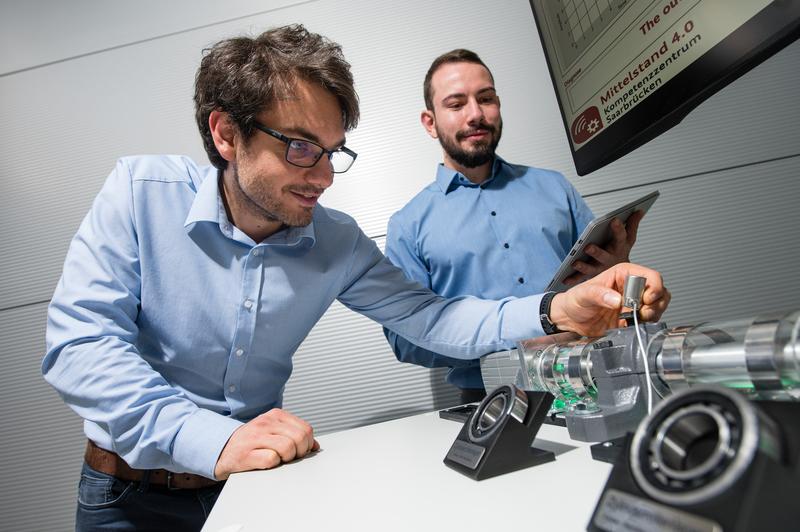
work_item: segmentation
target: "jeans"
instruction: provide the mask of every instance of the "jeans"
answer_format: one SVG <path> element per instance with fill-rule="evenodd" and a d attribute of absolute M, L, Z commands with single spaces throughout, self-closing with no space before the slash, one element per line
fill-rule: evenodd
<path fill-rule="evenodd" d="M 224 483 L 203 489 L 170 490 L 164 486 L 150 485 L 145 478 L 140 482 L 122 481 L 110 475 L 94 470 L 84 463 L 78 488 L 78 501 L 76 519 L 76 531 L 80 532 L 113 530 L 128 531 L 200 531 L 218 497 Z"/>
<path fill-rule="evenodd" d="M 461 404 L 464 404 L 476 402 L 481 402 L 486 396 L 486 391 L 483 389 L 460 389 L 460 398 Z"/>

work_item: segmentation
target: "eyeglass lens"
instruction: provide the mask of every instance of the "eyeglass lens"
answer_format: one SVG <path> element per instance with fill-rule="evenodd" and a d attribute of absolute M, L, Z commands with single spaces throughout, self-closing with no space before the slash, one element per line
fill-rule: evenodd
<path fill-rule="evenodd" d="M 288 144 L 288 148 L 286 156 L 288 161 L 293 164 L 304 167 L 310 167 L 317 163 L 325 150 L 321 147 L 312 143 L 297 139 L 293 139 Z M 330 154 L 330 162 L 333 172 L 338 173 L 346 171 L 352 164 L 354 160 L 350 154 L 340 151 L 335 151 Z"/>

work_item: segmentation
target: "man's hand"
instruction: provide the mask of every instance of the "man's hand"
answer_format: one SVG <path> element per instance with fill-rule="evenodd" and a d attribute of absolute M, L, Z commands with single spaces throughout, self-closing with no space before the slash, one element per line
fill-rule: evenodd
<path fill-rule="evenodd" d="M 664 286 L 662 277 L 657 271 L 633 264 L 624 263 L 614 266 L 591 279 L 555 296 L 551 302 L 550 320 L 561 330 L 575 332 L 584 336 L 601 336 L 609 329 L 621 326 L 619 316 L 622 305 L 622 294 L 625 280 L 628 275 L 638 275 L 646 278 L 646 285 L 642 300 L 642 306 L 639 310 L 642 321 L 657 321 L 666 309 L 671 298 L 669 291 Z"/>
<path fill-rule="evenodd" d="M 233 433 L 220 454 L 214 472 L 216 479 L 223 480 L 235 472 L 272 468 L 284 462 L 299 458 L 319 449 L 319 443 L 314 439 L 312 427 L 303 420 L 283 410 L 275 408 L 240 427 Z"/>
<path fill-rule="evenodd" d="M 610 225 L 613 235 L 611 242 L 604 249 L 593 244 L 586 247 L 585 251 L 593 259 L 592 263 L 581 261 L 574 261 L 573 266 L 578 272 L 566 278 L 563 283 L 568 286 L 573 286 L 600 273 L 617 264 L 628 262 L 631 249 L 635 243 L 640 222 L 644 215 L 644 211 L 635 211 L 624 224 L 619 219 L 615 218 Z"/>

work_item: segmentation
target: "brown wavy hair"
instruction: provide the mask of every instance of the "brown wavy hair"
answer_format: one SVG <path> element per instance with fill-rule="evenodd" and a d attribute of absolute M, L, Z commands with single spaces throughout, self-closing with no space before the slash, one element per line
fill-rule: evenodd
<path fill-rule="evenodd" d="M 359 117 L 359 102 L 349 64 L 344 58 L 340 45 L 322 36 L 308 31 L 300 23 L 269 30 L 256 37 L 239 37 L 223 40 L 205 50 L 195 78 L 195 118 L 210 162 L 219 169 L 225 169 L 228 163 L 216 150 L 208 122 L 210 113 L 215 110 L 226 112 L 247 141 L 255 134 L 253 124 L 258 114 L 272 106 L 277 98 L 291 95 L 295 82 L 299 79 L 318 84 L 336 97 L 341 108 L 344 128 L 347 132 L 357 125 Z"/>

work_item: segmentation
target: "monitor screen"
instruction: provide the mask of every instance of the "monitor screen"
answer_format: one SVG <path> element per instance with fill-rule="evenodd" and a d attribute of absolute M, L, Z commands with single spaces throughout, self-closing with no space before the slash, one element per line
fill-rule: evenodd
<path fill-rule="evenodd" d="M 621 157 L 672 127 L 701 102 L 800 36 L 800 0 L 530 0 L 556 93 L 577 173 L 585 175 Z"/>

